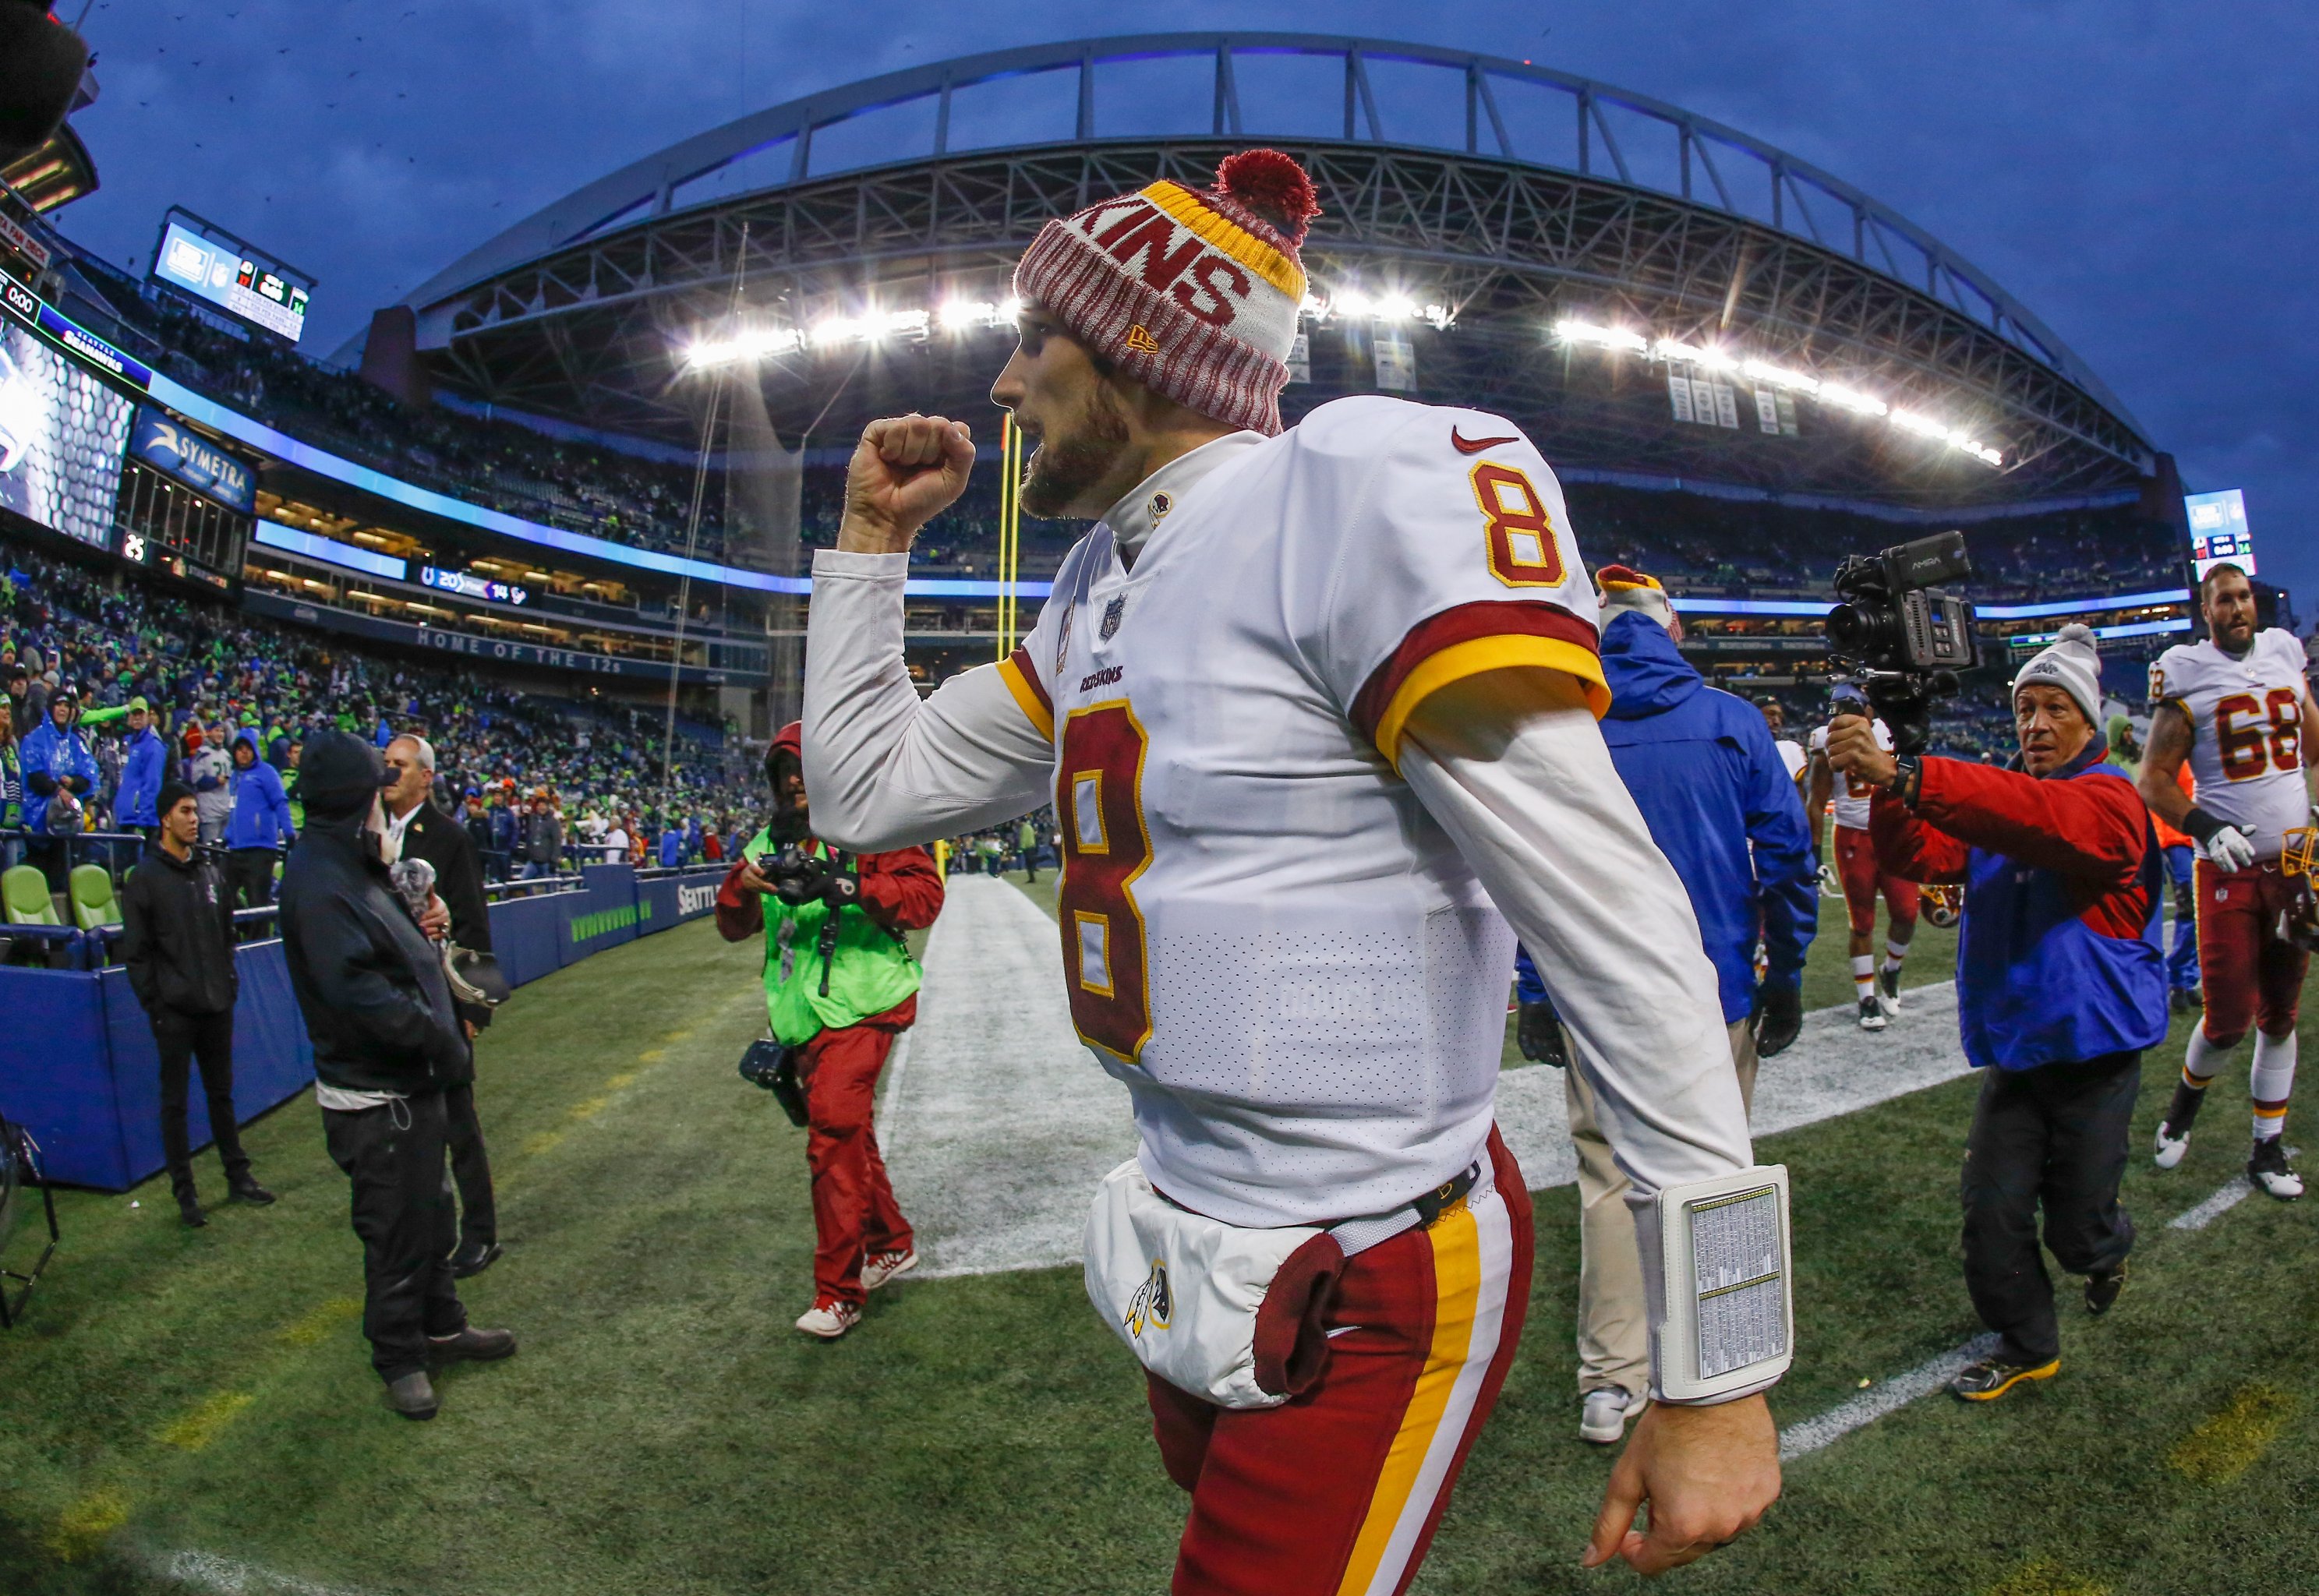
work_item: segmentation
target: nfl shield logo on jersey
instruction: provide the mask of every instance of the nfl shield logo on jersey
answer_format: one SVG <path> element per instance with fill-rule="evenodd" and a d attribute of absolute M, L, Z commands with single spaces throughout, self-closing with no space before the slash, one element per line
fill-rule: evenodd
<path fill-rule="evenodd" d="M 1099 638 L 1104 641 L 1109 641 L 1119 629 L 1123 611 L 1124 595 L 1112 598 L 1105 606 L 1099 626 Z"/>

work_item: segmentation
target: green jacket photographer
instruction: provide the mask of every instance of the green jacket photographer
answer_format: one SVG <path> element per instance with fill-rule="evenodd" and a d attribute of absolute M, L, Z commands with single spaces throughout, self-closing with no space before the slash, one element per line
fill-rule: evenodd
<path fill-rule="evenodd" d="M 800 728 L 794 722 L 775 736 L 764 766 L 774 805 L 771 819 L 749 843 L 718 889 L 715 916 L 724 940 L 738 942 L 762 928 L 766 941 L 762 970 L 771 1028 L 803 1097 L 816 1237 L 814 1304 L 795 1322 L 799 1332 L 826 1339 L 843 1336 L 858 1323 L 867 1294 L 916 1266 L 913 1232 L 894 1198 L 874 1130 L 875 1086 L 896 1037 L 915 1021 L 921 973 L 901 933 L 931 925 L 943 905 L 945 887 L 929 855 L 918 847 L 852 857 L 831 850 L 810 835 L 809 807 L 799 759 Z"/>

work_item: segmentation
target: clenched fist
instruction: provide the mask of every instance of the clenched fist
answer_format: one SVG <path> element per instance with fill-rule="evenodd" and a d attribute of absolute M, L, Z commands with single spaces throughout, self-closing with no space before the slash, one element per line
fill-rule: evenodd
<path fill-rule="evenodd" d="M 892 553 L 907 551 L 920 527 L 959 498 L 966 485 L 975 455 L 970 429 L 965 423 L 916 414 L 874 421 L 866 428 L 849 464 L 845 500 L 837 547 L 844 552 Z"/>

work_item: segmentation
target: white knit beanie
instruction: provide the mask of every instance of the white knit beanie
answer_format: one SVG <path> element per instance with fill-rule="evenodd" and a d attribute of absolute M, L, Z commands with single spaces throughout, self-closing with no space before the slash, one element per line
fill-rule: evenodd
<path fill-rule="evenodd" d="M 2012 690 L 2015 699 L 2025 685 L 2059 686 L 2071 696 L 2092 727 L 2102 726 L 2099 657 L 2095 635 L 2086 624 L 2073 623 L 2062 627 L 2053 643 L 2033 657 L 2016 676 Z"/>

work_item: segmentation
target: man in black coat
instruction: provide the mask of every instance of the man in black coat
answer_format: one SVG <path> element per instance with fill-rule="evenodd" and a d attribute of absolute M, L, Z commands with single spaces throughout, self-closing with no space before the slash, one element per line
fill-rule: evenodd
<path fill-rule="evenodd" d="M 303 751 L 301 788 L 308 822 L 285 866 L 280 903 L 288 974 L 316 1055 L 317 1093 L 330 1156 L 352 1182 L 352 1221 L 365 1252 L 365 1331 L 393 1409 L 410 1419 L 429 1419 L 438 1410 L 429 1364 L 504 1357 L 516 1350 L 511 1332 L 471 1328 L 449 1272 L 456 1230 L 446 1180 L 446 1090 L 471 1080 L 471 1058 L 436 948 L 392 885 L 388 869 L 400 852 L 380 800 L 388 775 L 375 750 L 351 735 L 332 731 L 317 736 Z M 437 898 L 425 917 L 433 928 L 447 929 L 448 915 Z"/>
<path fill-rule="evenodd" d="M 400 829 L 402 858 L 424 860 L 437 871 L 435 889 L 449 912 L 449 939 L 458 946 L 480 952 L 492 951 L 488 904 L 479 863 L 465 829 L 432 802 L 429 795 L 435 777 L 435 755 L 428 740 L 408 733 L 393 740 L 383 753 L 392 780 L 383 798 L 390 830 Z M 481 1273 L 501 1256 L 491 1168 L 475 1108 L 471 1063 L 468 1081 L 446 1089 L 447 1137 L 460 1204 L 459 1240 L 451 1264 L 455 1279 Z M 471 1050 L 476 1032 L 490 1023 L 492 1009 L 482 1005 L 456 1004 L 463 1032 Z"/>
<path fill-rule="evenodd" d="M 238 992 L 232 898 L 217 860 L 194 853 L 200 822 L 193 789 L 173 780 L 162 786 L 155 802 L 159 825 L 120 895 L 125 931 L 119 949 L 131 987 L 152 1026 L 160 1064 L 160 1132 L 165 1160 L 184 1224 L 194 1228 L 207 1224 L 195 1192 L 186 1119 L 191 1062 L 198 1059 L 212 1133 L 233 1201 L 269 1205 L 275 1195 L 257 1182 L 239 1142 L 232 1094 L 233 1017 Z"/>

